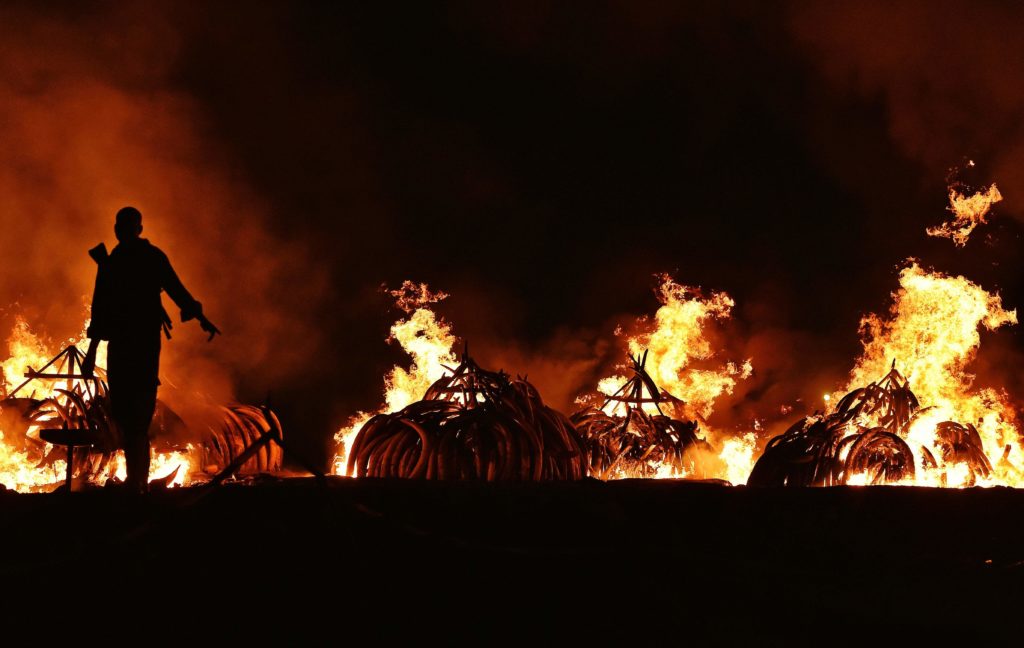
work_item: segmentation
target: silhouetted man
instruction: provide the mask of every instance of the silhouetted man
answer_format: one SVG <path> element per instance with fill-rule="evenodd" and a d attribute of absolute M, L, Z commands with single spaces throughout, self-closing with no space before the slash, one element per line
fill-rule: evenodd
<path fill-rule="evenodd" d="M 89 252 L 99 265 L 92 304 L 91 322 L 87 334 L 91 341 L 85 363 L 85 372 L 91 374 L 94 367 L 97 347 L 100 340 L 107 340 L 107 377 L 113 417 L 123 437 L 127 474 L 126 484 L 133 490 L 144 493 L 147 488 L 150 459 L 148 431 L 155 409 L 162 331 L 167 333 L 171 321 L 162 305 L 161 292 L 165 291 L 180 309 L 183 322 L 196 319 L 212 339 L 220 331 L 202 314 L 202 307 L 183 286 L 165 254 L 140 236 L 142 231 L 141 213 L 133 207 L 125 207 L 117 212 L 114 230 L 119 243 L 108 256 L 102 243 Z"/>

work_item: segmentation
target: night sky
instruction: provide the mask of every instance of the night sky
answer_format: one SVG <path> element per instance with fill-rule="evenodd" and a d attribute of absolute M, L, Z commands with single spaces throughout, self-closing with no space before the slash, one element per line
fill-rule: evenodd
<path fill-rule="evenodd" d="M 3 271 L 4 323 L 19 311 L 56 336 L 72 333 L 82 318 L 74 299 L 92 284 L 84 251 L 106 236 L 119 203 L 139 204 L 151 233 L 227 335 L 212 351 L 184 329 L 171 344 L 172 366 L 220 367 L 236 394 L 252 401 L 269 392 L 299 450 L 323 459 L 331 433 L 353 412 L 379 404 L 383 373 L 403 355 L 383 340 L 398 313 L 379 288 L 413 278 L 453 295 L 440 308 L 483 365 L 529 375 L 553 405 L 564 408 L 621 356 L 612 330 L 656 309 L 654 272 L 671 272 L 680 283 L 728 292 L 736 301 L 734 319 L 715 334 L 724 359 L 752 359 L 756 374 L 719 408 L 723 422 L 738 424 L 839 385 L 857 355 L 859 318 L 887 308 L 899 268 L 908 256 L 1000 291 L 1008 308 L 1024 303 L 1019 239 L 1024 202 L 1024 44 L 1021 9 L 986 3 L 652 3 L 630 1 L 595 3 L 89 3 L 39 10 L 33 2 L 0 8 L 0 188 L 6 195 L 6 258 L 27 248 L 36 272 Z M 948 175 L 970 158 L 978 164 L 959 178 L 975 186 L 997 181 L 1006 199 L 964 249 L 923 233 L 946 218 Z M 983 336 L 980 380 L 1001 382 L 1019 399 L 1020 332 L 1007 330 Z M 52 277 L 39 246 L 75 263 Z"/>

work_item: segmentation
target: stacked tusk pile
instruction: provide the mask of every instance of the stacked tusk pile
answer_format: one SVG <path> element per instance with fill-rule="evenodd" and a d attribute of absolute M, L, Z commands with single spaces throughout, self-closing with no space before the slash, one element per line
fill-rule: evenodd
<path fill-rule="evenodd" d="M 914 425 L 934 412 L 934 408 L 921 408 L 906 379 L 896 370 L 894 361 L 891 371 L 881 380 L 851 392 L 841 399 L 831 414 L 806 417 L 769 442 L 752 470 L 748 484 L 766 486 L 822 486 L 855 483 L 881 484 L 912 480 L 919 468 L 935 468 L 939 461 L 952 464 L 966 463 L 970 471 L 969 485 L 991 474 L 992 466 L 984 452 L 980 436 L 973 425 L 947 421 L 935 425 L 935 447 L 942 456 L 937 459 L 927 447 L 920 446 L 921 466 L 916 466 L 914 453 L 908 441 Z"/>
<path fill-rule="evenodd" d="M 103 369 L 97 367 L 94 378 L 77 373 L 81 354 L 74 346 L 66 348 L 46 365 L 53 368 L 53 375 L 30 371 L 24 384 L 0 401 L 0 423 L 4 444 L 24 454 L 35 467 L 46 467 L 66 459 L 66 449 L 51 445 L 39 438 L 37 429 L 52 428 L 81 431 L 91 443 L 74 449 L 74 478 L 84 483 L 102 484 L 115 476 L 118 466 L 116 451 L 121 445 L 119 432 L 111 414 L 109 394 Z M 204 417 L 211 422 L 198 440 L 204 470 L 213 473 L 228 465 L 266 432 L 272 429 L 282 430 L 272 410 L 245 405 L 233 405 L 229 407 L 207 407 Z M 188 449 L 196 436 L 179 416 L 159 399 L 149 432 L 154 452 L 180 452 Z M 264 444 L 253 458 L 243 464 L 238 474 L 252 474 L 279 471 L 282 464 L 282 449 L 276 444 Z M 60 378 L 64 381 L 45 398 L 19 397 L 18 393 L 33 380 L 53 379 Z"/>
<path fill-rule="evenodd" d="M 218 426 L 209 426 L 201 440 L 202 464 L 205 473 L 215 473 L 229 465 L 246 450 L 272 429 L 282 430 L 280 423 L 272 410 L 241 404 L 237 404 L 227 407 L 221 407 Z M 263 444 L 258 453 L 242 465 L 239 474 L 273 473 L 281 469 L 283 458 L 283 450 L 277 443 Z"/>
<path fill-rule="evenodd" d="M 388 477 L 461 480 L 576 480 L 586 476 L 583 445 L 576 430 L 566 416 L 544 405 L 536 389 L 524 379 L 512 380 L 506 373 L 485 371 L 465 354 L 462 363 L 428 389 L 423 399 L 395 413 L 376 415 L 357 432 L 349 457 L 348 474 L 360 477 Z"/>
<path fill-rule="evenodd" d="M 575 413 L 571 419 L 585 439 L 590 475 L 605 480 L 618 477 L 652 477 L 658 474 L 660 468 L 667 468 L 675 476 L 704 476 L 705 468 L 700 450 L 711 449 L 707 442 L 697 436 L 697 421 L 679 421 L 662 413 L 662 405 L 681 404 L 679 400 L 667 392 L 660 390 L 645 369 L 647 352 L 641 357 L 631 358 L 634 375 L 617 391 L 606 399 L 600 408 L 590 407 Z M 644 406 L 653 408 L 656 413 L 645 411 Z"/>

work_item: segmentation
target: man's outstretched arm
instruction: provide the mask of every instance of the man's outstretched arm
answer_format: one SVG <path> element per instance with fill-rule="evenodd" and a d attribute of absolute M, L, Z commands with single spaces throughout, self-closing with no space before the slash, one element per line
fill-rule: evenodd
<path fill-rule="evenodd" d="M 196 301 L 180 280 L 166 256 L 161 253 L 161 281 L 162 287 L 180 309 L 182 321 L 186 322 L 192 319 L 198 320 L 202 329 L 209 334 L 208 342 L 212 340 L 221 331 L 203 314 L 201 302 Z"/>

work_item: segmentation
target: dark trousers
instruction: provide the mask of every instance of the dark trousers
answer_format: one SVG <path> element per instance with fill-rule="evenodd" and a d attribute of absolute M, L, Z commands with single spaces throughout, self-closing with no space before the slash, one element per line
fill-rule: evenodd
<path fill-rule="evenodd" d="M 161 342 L 159 328 L 151 334 L 147 333 L 111 339 L 108 343 L 107 373 L 112 415 L 122 435 L 126 462 L 127 484 L 138 489 L 145 489 L 148 482 L 150 460 L 149 427 L 155 410 Z"/>

